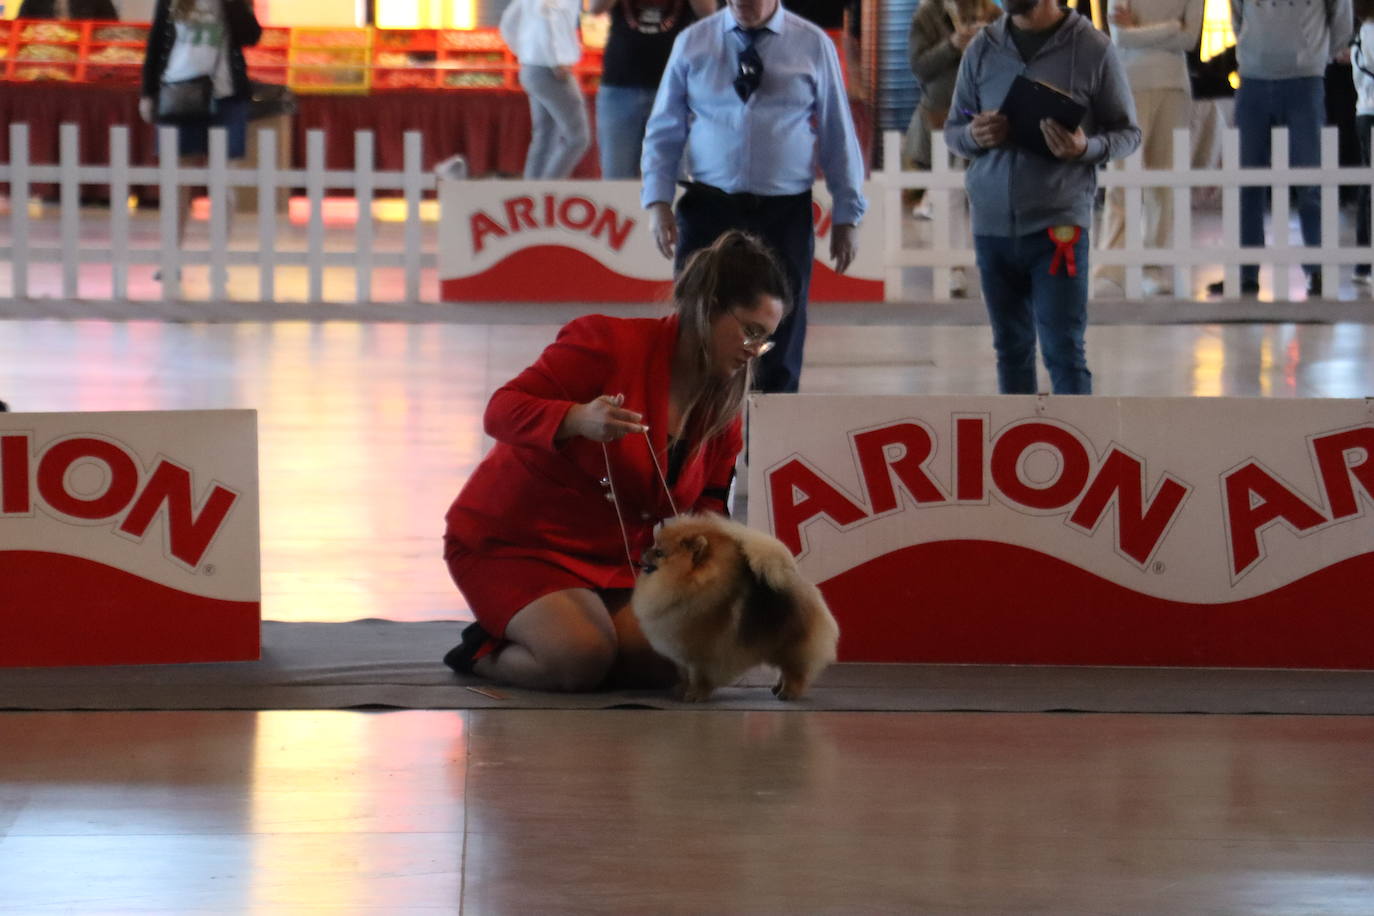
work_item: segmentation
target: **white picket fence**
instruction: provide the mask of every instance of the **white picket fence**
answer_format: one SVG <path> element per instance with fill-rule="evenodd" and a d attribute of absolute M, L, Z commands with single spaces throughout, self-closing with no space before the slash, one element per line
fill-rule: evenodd
<path fill-rule="evenodd" d="M 93 263 L 111 267 L 110 299 L 126 301 L 130 266 L 157 264 L 164 279 L 160 296 L 171 302 L 182 298 L 179 267 L 208 264 L 210 300 L 228 301 L 228 267 L 245 264 L 257 269 L 257 296 L 264 304 L 278 301 L 276 266 L 304 265 L 307 277 L 307 302 L 323 302 L 325 268 L 352 270 L 357 303 L 374 302 L 372 278 L 377 267 L 402 268 L 404 302 L 423 300 L 421 271 L 436 267 L 436 252 L 424 250 L 420 213 L 421 197 L 436 184 L 434 176 L 422 170 L 422 137 L 417 131 L 405 134 L 402 171 L 376 171 L 372 132 L 358 131 L 354 137 L 355 165 L 351 170 L 326 170 L 324 132 L 307 131 L 305 169 L 277 168 L 275 132 L 261 130 L 256 167 L 228 165 L 224 131 L 212 131 L 207 167 L 186 169 L 177 165 L 175 129 L 165 128 L 159 133 L 159 166 L 130 166 L 128 127 L 111 127 L 109 164 L 80 163 L 78 127 L 62 124 L 57 165 L 30 163 L 28 125 L 12 124 L 10 130 L 11 161 L 0 164 L 0 181 L 10 185 L 10 245 L 0 247 L 0 260 L 10 261 L 13 299 L 29 298 L 31 265 L 60 264 L 62 297 L 78 299 L 79 266 Z M 1193 268 L 1222 268 L 1227 298 L 1239 297 L 1239 265 L 1256 262 L 1280 268 L 1319 262 L 1328 299 L 1338 295 L 1340 267 L 1370 261 L 1369 249 L 1341 246 L 1338 188 L 1347 185 L 1370 185 L 1374 169 L 1337 166 L 1337 131 L 1326 127 L 1321 138 L 1321 166 L 1301 169 L 1288 167 L 1286 129 L 1274 130 L 1272 167 L 1241 170 L 1236 130 L 1223 131 L 1222 169 L 1191 169 L 1188 131 L 1176 132 L 1174 166 L 1167 170 L 1143 170 L 1138 153 L 1127 160 L 1125 168 L 1099 171 L 1101 186 L 1124 189 L 1127 235 L 1124 249 L 1093 251 L 1093 262 L 1124 266 L 1126 298 L 1139 297 L 1144 265 L 1170 265 L 1178 291 L 1191 289 Z M 887 199 L 881 232 L 887 298 L 891 302 L 913 302 L 907 268 L 933 268 L 933 300 L 949 298 L 951 267 L 975 265 L 969 236 L 952 237 L 954 207 L 964 207 L 964 172 L 950 167 L 941 134 L 934 135 L 933 169 L 925 173 L 900 170 L 899 133 L 884 136 L 886 167 L 871 176 Z M 207 187 L 211 204 L 208 248 L 183 250 L 177 243 L 179 212 L 175 206 L 161 206 L 157 245 L 137 248 L 129 243 L 130 214 L 125 206 L 110 206 L 108 214 L 80 207 L 81 185 L 108 185 L 112 202 L 124 201 L 132 186 L 157 185 L 163 202 L 175 201 L 180 186 Z M 1239 243 L 1239 199 L 1241 185 L 1272 185 L 1272 226 L 1282 227 L 1263 249 L 1243 249 Z M 1289 244 L 1289 187 L 1319 185 L 1322 203 L 1322 247 L 1306 248 Z M 1174 198 L 1173 244 L 1167 249 L 1145 249 L 1142 244 L 1142 188 L 1168 187 Z M 406 212 L 401 251 L 378 251 L 371 202 L 382 189 L 403 191 Z M 304 251 L 279 249 L 278 189 L 305 187 L 309 210 Z M 33 240 L 26 202 L 34 184 L 59 185 L 59 244 L 39 245 Z M 915 187 L 928 189 L 934 210 L 930 245 L 912 248 L 903 242 L 902 190 Z M 351 243 L 325 242 L 324 204 L 326 189 L 348 189 L 358 202 Z M 1200 245 L 1194 234 L 1192 190 L 1201 187 L 1221 188 L 1221 238 Z M 257 190 L 257 236 L 228 243 L 229 188 Z M 108 219 L 107 244 L 82 245 L 82 220 Z M 1275 297 L 1283 299 L 1288 285 L 1275 282 Z"/>
<path fill-rule="evenodd" d="M 1270 265 L 1277 269 L 1308 263 L 1321 265 L 1325 298 L 1336 298 L 1340 267 L 1371 261 L 1370 249 L 1341 245 L 1339 187 L 1371 184 L 1374 168 L 1338 166 L 1338 129 L 1329 126 L 1321 132 L 1321 166 L 1302 168 L 1289 167 L 1287 128 L 1273 129 L 1271 167 L 1241 169 L 1238 130 L 1223 130 L 1221 169 L 1192 169 L 1191 136 L 1187 128 L 1175 131 L 1173 168 L 1165 170 L 1144 170 L 1139 151 L 1126 159 L 1123 167 L 1098 170 L 1099 187 L 1124 189 L 1126 236 L 1124 248 L 1092 251 L 1091 262 L 1125 267 L 1125 298 L 1139 298 L 1144 265 L 1172 266 L 1175 290 L 1193 289 L 1191 270 L 1201 267 L 1223 268 L 1224 298 L 1239 298 L 1241 264 Z M 887 300 L 904 301 L 910 297 L 903 285 L 904 267 L 934 267 L 933 299 L 948 298 L 950 268 L 975 266 L 970 237 L 951 238 L 952 212 L 965 205 L 964 172 L 950 165 L 942 133 L 933 135 L 932 170 L 927 172 L 902 171 L 894 166 L 873 174 L 888 194 L 884 233 Z M 1263 249 L 1240 247 L 1240 187 L 1267 184 L 1273 188 L 1268 242 Z M 1290 187 L 1314 185 L 1320 187 L 1322 246 L 1311 248 L 1290 245 Z M 913 248 L 903 246 L 901 189 L 915 187 L 928 188 L 933 206 L 933 241 L 929 247 Z M 1172 245 L 1166 248 L 1143 247 L 1142 193 L 1145 188 L 1168 188 L 1173 198 Z M 1222 238 L 1199 240 L 1194 235 L 1193 188 L 1220 188 Z M 884 138 L 884 163 L 898 163 L 901 135 L 889 132 Z M 1287 283 L 1274 283 L 1276 299 L 1286 296 Z"/>
<path fill-rule="evenodd" d="M 405 302 L 421 301 L 421 269 L 435 267 L 435 253 L 422 251 L 420 204 L 423 193 L 434 188 L 435 178 L 422 169 L 422 135 L 408 131 L 403 138 L 403 169 L 395 172 L 374 169 L 374 137 L 370 130 L 355 133 L 353 170 L 330 170 L 325 167 L 325 132 L 316 129 L 306 132 L 306 168 L 282 169 L 277 166 L 277 136 L 271 129 L 258 132 L 257 167 L 228 166 L 225 130 L 211 129 L 208 160 L 205 168 L 182 168 L 178 165 L 176 128 L 162 128 L 158 134 L 159 164 L 150 168 L 129 165 L 129 128 L 110 127 L 109 164 L 80 164 L 78 125 L 62 124 L 59 129 L 59 162 L 53 166 L 29 163 L 29 125 L 13 123 L 10 127 L 11 162 L 0 164 L 0 181 L 10 184 L 10 245 L 0 248 L 0 258 L 11 261 L 13 299 L 30 296 L 29 266 L 36 263 L 61 264 L 63 298 L 77 299 L 79 265 L 94 263 L 112 267 L 111 299 L 127 300 L 129 266 L 155 264 L 161 271 L 163 301 L 181 299 L 180 267 L 209 264 L 210 296 L 213 301 L 226 301 L 229 265 L 250 265 L 258 269 L 258 296 L 263 303 L 277 301 L 276 266 L 302 265 L 306 268 L 308 302 L 323 302 L 326 267 L 352 268 L 358 302 L 372 302 L 373 274 L 376 267 L 403 267 Z M 208 249 L 182 249 L 178 243 L 179 211 L 175 204 L 181 186 L 206 187 L 211 206 Z M 157 247 L 134 248 L 129 245 L 130 216 L 124 205 L 132 186 L 157 185 L 162 203 Z M 403 191 L 406 213 L 401 252 L 376 251 L 372 200 L 381 189 Z M 326 189 L 349 189 L 358 203 L 353 244 L 343 251 L 325 248 L 324 200 Z M 279 250 L 278 190 L 304 187 L 310 205 L 304 251 Z M 32 243 L 27 202 L 34 184 L 58 184 L 60 244 L 43 246 Z M 258 231 L 252 248 L 230 248 L 228 228 L 231 188 L 256 190 Z M 80 220 L 98 218 L 80 207 L 80 187 L 85 184 L 109 186 L 108 247 L 82 244 Z"/>

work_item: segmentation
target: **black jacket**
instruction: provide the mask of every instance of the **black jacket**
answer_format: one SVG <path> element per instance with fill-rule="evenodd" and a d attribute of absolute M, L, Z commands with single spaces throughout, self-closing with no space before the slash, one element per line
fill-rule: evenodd
<path fill-rule="evenodd" d="M 257 44 L 262 30 L 248 0 L 221 0 L 227 21 L 228 48 L 235 98 L 246 98 L 252 95 L 242 48 Z M 149 32 L 142 74 L 142 96 L 156 98 L 169 55 L 175 40 L 175 27 L 170 15 L 171 0 L 157 0 L 152 25 Z"/>

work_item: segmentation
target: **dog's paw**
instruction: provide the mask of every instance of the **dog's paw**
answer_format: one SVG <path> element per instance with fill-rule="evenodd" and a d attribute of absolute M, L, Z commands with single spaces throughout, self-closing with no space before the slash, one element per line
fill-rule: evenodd
<path fill-rule="evenodd" d="M 781 676 L 771 689 L 774 696 L 783 701 L 792 701 L 800 699 L 805 692 L 807 685 L 803 682 L 794 681 Z"/>
<path fill-rule="evenodd" d="M 713 691 L 711 687 L 695 687 L 683 691 L 680 699 L 685 702 L 697 703 L 707 701 Z"/>
<path fill-rule="evenodd" d="M 708 700 L 714 689 L 714 685 L 693 677 L 689 673 L 685 673 L 674 688 L 674 698 L 682 702 L 698 703 Z"/>

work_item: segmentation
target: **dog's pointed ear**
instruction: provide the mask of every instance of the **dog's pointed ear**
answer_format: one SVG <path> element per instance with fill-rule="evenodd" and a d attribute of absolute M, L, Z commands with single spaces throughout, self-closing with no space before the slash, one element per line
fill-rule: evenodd
<path fill-rule="evenodd" d="M 683 541 L 684 545 L 691 552 L 693 568 L 700 567 L 710 555 L 710 541 L 705 535 L 697 535 Z"/>

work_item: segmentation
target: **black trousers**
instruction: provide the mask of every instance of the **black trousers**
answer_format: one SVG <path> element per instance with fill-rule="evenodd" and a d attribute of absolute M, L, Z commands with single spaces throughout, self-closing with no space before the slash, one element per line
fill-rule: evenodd
<path fill-rule="evenodd" d="M 1357 200 L 1356 245 L 1362 247 L 1370 246 L 1371 224 L 1371 189 L 1369 184 L 1359 186 Z M 1361 156 L 1360 164 L 1367 166 L 1371 164 L 1371 130 L 1374 126 L 1374 116 L 1366 115 L 1356 115 L 1355 122 L 1357 135 Z M 1370 264 L 1356 265 L 1356 273 L 1366 275 L 1370 274 Z"/>
<path fill-rule="evenodd" d="M 755 387 L 764 393 L 797 392 L 802 366 L 806 328 L 806 309 L 815 243 L 810 191 L 788 196 L 769 196 L 727 193 L 711 186 L 693 182 L 686 184 L 686 191 L 677 202 L 678 245 L 675 258 L 675 273 L 680 272 L 689 255 L 710 245 L 725 231 L 736 228 L 760 236 L 780 259 L 792 294 L 792 307 L 774 334 L 776 346 L 761 358 L 755 372 Z"/>

